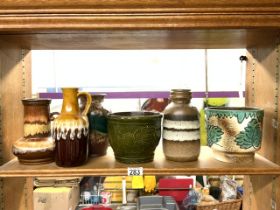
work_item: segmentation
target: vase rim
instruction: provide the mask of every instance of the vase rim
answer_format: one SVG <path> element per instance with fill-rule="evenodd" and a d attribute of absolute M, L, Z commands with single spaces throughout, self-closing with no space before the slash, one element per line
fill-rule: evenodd
<path fill-rule="evenodd" d="M 172 89 L 170 93 L 170 96 L 172 100 L 186 100 L 190 101 L 192 97 L 192 94 L 190 89 Z"/>
<path fill-rule="evenodd" d="M 61 90 L 70 90 L 71 89 L 76 90 L 80 89 L 77 87 L 61 87 Z"/>
<path fill-rule="evenodd" d="M 256 112 L 260 111 L 263 112 L 264 110 L 260 108 L 256 107 L 248 107 L 244 106 L 246 107 L 209 107 L 205 108 L 206 112 L 207 110 L 209 111 L 213 111 L 226 112 L 230 111 L 239 112 Z"/>
<path fill-rule="evenodd" d="M 176 87 L 175 89 L 171 89 L 171 92 L 191 92 L 191 90 L 189 89 L 185 89 L 181 88 L 183 89 L 178 88 L 178 90 Z"/>
<path fill-rule="evenodd" d="M 26 99 L 22 99 L 23 106 L 24 105 L 49 105 L 51 103 L 51 99 L 47 98 L 24 98 Z"/>
<path fill-rule="evenodd" d="M 118 112 L 112 113 L 108 115 L 108 118 L 115 119 L 133 119 L 131 120 L 138 119 L 150 119 L 155 118 L 162 117 L 162 114 L 158 112 L 148 111 L 133 111 L 131 112 Z"/>

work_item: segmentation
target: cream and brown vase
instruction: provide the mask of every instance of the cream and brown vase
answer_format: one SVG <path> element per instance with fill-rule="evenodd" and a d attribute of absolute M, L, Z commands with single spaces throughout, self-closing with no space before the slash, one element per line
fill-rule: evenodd
<path fill-rule="evenodd" d="M 24 136 L 13 144 L 13 154 L 17 156 L 20 163 L 27 164 L 38 164 L 52 162 L 54 159 L 54 153 L 55 145 L 53 139 L 51 138 L 50 117 L 51 119 L 49 106 L 52 101 L 49 99 L 23 99 L 22 101 L 24 108 Z"/>
<path fill-rule="evenodd" d="M 171 91 L 171 103 L 166 107 L 164 111 L 163 132 L 163 149 L 166 159 L 176 161 L 192 161 L 197 160 L 200 152 L 200 133 L 199 114 L 197 109 L 189 105 L 191 98 L 191 94 L 190 90 L 184 89 L 175 89 Z"/>
<path fill-rule="evenodd" d="M 68 167 L 81 165 L 87 160 L 88 154 L 88 133 L 89 125 L 88 120 L 86 116 L 91 104 L 91 94 L 83 92 L 78 93 L 78 88 L 62 88 L 63 94 L 63 103 L 61 113 L 53 122 L 52 134 L 55 141 L 56 148 L 55 149 L 55 161 L 58 166 Z M 84 110 L 80 114 L 78 103 L 78 95 L 85 95 L 87 100 L 86 105 Z"/>

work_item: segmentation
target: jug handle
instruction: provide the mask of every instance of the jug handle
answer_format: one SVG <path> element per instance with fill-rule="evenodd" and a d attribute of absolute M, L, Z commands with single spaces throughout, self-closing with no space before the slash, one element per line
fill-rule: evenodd
<path fill-rule="evenodd" d="M 80 97 L 78 96 L 82 96 L 82 95 L 86 97 L 86 104 L 84 109 L 81 114 L 86 116 L 90 108 L 92 101 L 91 95 L 89 93 L 85 92 L 79 92 L 77 96 Z"/>

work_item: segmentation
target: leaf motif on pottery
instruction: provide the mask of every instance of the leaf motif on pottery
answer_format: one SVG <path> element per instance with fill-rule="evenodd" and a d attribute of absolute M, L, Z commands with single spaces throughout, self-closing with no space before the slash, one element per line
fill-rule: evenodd
<path fill-rule="evenodd" d="M 211 125 L 208 125 L 207 128 L 207 137 L 208 145 L 211 147 L 213 144 L 218 142 L 221 138 L 224 133 L 220 127 Z"/>
<path fill-rule="evenodd" d="M 236 116 L 237 119 L 239 124 L 241 124 L 244 120 L 245 119 L 250 118 L 248 117 L 255 118 L 256 116 L 256 115 L 253 111 L 252 113 L 250 112 L 236 112 L 235 111 L 234 116 Z"/>
<path fill-rule="evenodd" d="M 226 117 L 232 118 L 234 116 L 233 113 L 229 112 L 225 113 L 209 113 L 208 118 L 207 117 L 208 121 L 211 117 L 224 118 L 228 118 Z"/>
<path fill-rule="evenodd" d="M 252 147 L 256 149 L 260 147 L 262 132 L 261 134 L 260 126 L 259 122 L 255 119 L 252 119 L 248 124 L 248 126 L 236 136 L 236 140 L 235 140 L 238 146 L 242 149 L 248 149 Z"/>
<path fill-rule="evenodd" d="M 233 117 L 233 113 L 229 112 L 227 113 L 219 113 L 218 116 L 220 118 L 228 118 L 226 117 L 232 118 Z"/>
<path fill-rule="evenodd" d="M 238 123 L 241 124 L 247 116 L 245 112 L 239 112 L 241 113 L 237 113 L 235 114 L 237 119 Z"/>

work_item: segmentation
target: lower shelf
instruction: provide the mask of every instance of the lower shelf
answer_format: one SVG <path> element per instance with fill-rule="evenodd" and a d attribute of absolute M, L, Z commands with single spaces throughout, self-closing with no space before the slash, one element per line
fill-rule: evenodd
<path fill-rule="evenodd" d="M 127 175 L 127 167 L 143 167 L 144 171 L 144 175 L 227 175 L 235 175 L 239 174 L 246 175 L 280 175 L 280 166 L 272 162 L 257 154 L 255 156 L 255 160 L 249 164 L 239 164 L 225 163 L 214 159 L 211 149 L 205 146 L 202 146 L 200 155 L 198 161 L 188 162 L 179 162 L 167 161 L 164 156 L 161 147 L 157 148 L 153 162 L 142 164 L 123 164 L 116 161 L 113 152 L 110 147 L 106 156 L 95 158 L 89 158 L 88 162 L 82 166 L 69 168 L 58 167 L 55 163 L 36 165 L 23 165 L 19 163 L 17 159 L 13 159 L 0 167 L 0 177 L 47 177 L 70 176 L 75 177 L 79 176 L 122 175 Z"/>

